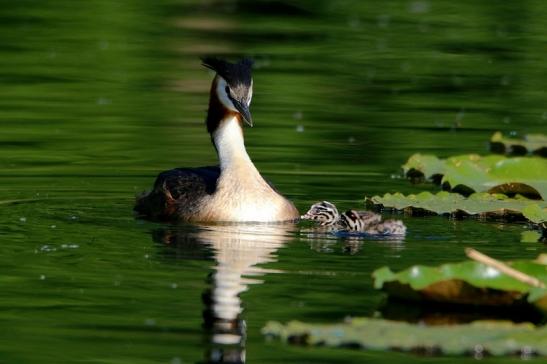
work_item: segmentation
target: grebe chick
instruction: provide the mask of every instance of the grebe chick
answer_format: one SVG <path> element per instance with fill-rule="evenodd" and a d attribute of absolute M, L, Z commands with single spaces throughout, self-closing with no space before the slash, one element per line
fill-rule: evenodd
<path fill-rule="evenodd" d="M 373 224 L 381 222 L 381 215 L 373 212 L 367 211 L 354 212 L 359 218 L 356 223 L 350 224 L 346 224 L 340 219 L 342 218 L 335 205 L 327 201 L 322 201 L 312 205 L 306 214 L 301 216 L 301 219 L 306 220 L 314 220 L 320 223 L 321 226 L 331 226 L 338 225 L 338 227 L 345 228 L 349 226 L 359 226 L 361 230 Z"/>
<path fill-rule="evenodd" d="M 354 210 L 349 210 L 344 213 L 340 215 L 340 218 L 338 223 L 344 230 L 353 231 L 359 231 L 363 232 L 367 229 L 381 222 L 381 215 L 373 212 L 367 211 L 358 212 Z"/>
<path fill-rule="evenodd" d="M 299 214 L 294 205 L 275 190 L 260 174 L 248 155 L 244 144 L 243 123 L 253 126 L 249 109 L 253 91 L 253 83 L 251 73 L 252 60 L 244 59 L 236 64 L 214 58 L 206 58 L 202 60 L 204 66 L 216 72 L 211 88 L 206 125 L 220 162 L 220 166 L 193 168 L 177 168 L 159 174 L 151 191 L 138 198 L 134 209 L 138 215 L 152 220 L 169 221 L 230 222 L 271 222 L 286 221 L 298 219 Z"/>
<path fill-rule="evenodd" d="M 344 230 L 362 232 L 373 235 L 406 235 L 406 227 L 401 220 L 388 219 L 390 220 L 381 221 L 381 216 L 375 213 L 366 211 L 366 214 L 352 210 L 348 210 L 340 216 L 339 226 L 340 224 Z"/>
<path fill-rule="evenodd" d="M 327 201 L 323 201 L 312 205 L 306 214 L 300 217 L 304 220 L 314 220 L 319 222 L 323 226 L 329 226 L 348 231 L 362 232 L 373 235 L 402 235 L 406 234 L 406 226 L 399 220 L 387 220 L 382 222 L 381 215 L 370 211 L 361 211 L 349 210 L 344 213 L 340 214 L 335 205 Z"/>

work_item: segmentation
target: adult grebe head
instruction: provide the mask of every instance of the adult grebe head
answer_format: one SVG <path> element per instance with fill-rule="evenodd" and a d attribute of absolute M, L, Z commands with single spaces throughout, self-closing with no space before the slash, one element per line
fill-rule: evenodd
<path fill-rule="evenodd" d="M 216 96 L 219 102 L 229 111 L 237 113 L 249 126 L 253 126 L 252 118 L 249 109 L 252 97 L 253 90 L 252 71 L 252 60 L 245 58 L 236 63 L 231 63 L 221 59 L 210 57 L 202 58 L 203 65 L 217 73 L 217 77 L 213 83 L 212 96 Z"/>

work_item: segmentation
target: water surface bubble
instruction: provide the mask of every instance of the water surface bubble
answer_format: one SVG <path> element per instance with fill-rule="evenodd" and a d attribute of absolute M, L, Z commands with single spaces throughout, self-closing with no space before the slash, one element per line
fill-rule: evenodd
<path fill-rule="evenodd" d="M 390 15 L 386 14 L 382 14 L 384 15 L 379 15 L 377 18 L 377 26 L 380 28 L 388 28 L 390 24 Z"/>
<path fill-rule="evenodd" d="M 408 7 L 408 11 L 413 14 L 421 14 L 429 12 L 430 8 L 430 6 L 429 2 L 425 1 L 414 1 L 410 3 Z"/>
<path fill-rule="evenodd" d="M 79 248 L 79 245 L 77 244 L 72 244 L 68 243 L 70 244 L 63 244 L 62 243 L 61 248 L 66 249 L 75 249 Z"/>
<path fill-rule="evenodd" d="M 58 250 L 55 247 L 51 246 L 46 244 L 46 245 L 41 246 L 40 251 L 45 252 L 52 252 Z"/>
<path fill-rule="evenodd" d="M 146 320 L 145 318 L 144 324 L 147 326 L 155 326 L 156 324 L 156 320 L 152 318 L 147 318 Z"/>

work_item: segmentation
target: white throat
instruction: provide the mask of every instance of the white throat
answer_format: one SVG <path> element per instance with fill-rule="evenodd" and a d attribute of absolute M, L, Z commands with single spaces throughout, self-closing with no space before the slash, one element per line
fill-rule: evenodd
<path fill-rule="evenodd" d="M 223 171 L 227 169 L 250 165 L 254 167 L 244 145 L 243 131 L 242 130 L 238 120 L 235 116 L 229 116 L 221 121 L 219 127 L 213 132 L 213 138 L 217 151 L 220 162 L 220 167 Z"/>

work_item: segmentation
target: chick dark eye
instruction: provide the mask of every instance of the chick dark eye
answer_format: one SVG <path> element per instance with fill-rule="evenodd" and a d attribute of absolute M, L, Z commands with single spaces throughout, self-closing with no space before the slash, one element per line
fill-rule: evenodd
<path fill-rule="evenodd" d="M 226 94 L 229 95 L 230 95 L 230 90 L 228 86 L 226 86 L 225 89 Z"/>

